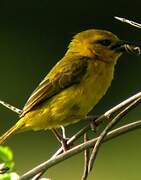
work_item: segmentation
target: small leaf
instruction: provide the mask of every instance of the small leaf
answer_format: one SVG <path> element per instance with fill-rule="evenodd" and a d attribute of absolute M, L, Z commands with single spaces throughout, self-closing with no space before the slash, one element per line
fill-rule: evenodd
<path fill-rule="evenodd" d="M 9 161 L 13 160 L 13 154 L 10 148 L 6 146 L 4 147 L 5 146 L 0 146 L 0 160 L 1 160 L 5 162 L 5 161 Z"/>
<path fill-rule="evenodd" d="M 0 165 L 1 169 L 0 167 L 1 172 L 3 172 L 3 169 L 8 169 L 8 167 L 11 171 L 13 169 L 14 165 L 13 158 L 13 154 L 10 148 L 8 147 L 0 146 Z"/>

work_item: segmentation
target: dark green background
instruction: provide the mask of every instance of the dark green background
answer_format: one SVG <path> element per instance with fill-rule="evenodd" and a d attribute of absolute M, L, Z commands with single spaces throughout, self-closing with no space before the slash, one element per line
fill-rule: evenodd
<path fill-rule="evenodd" d="M 20 108 L 22 108 L 28 97 L 32 91 L 55 63 L 64 55 L 67 46 L 73 35 L 78 32 L 91 28 L 107 29 L 118 35 L 121 39 L 134 40 L 137 44 L 141 44 L 141 29 L 137 29 L 125 24 L 121 23 L 113 18 L 114 15 L 128 18 L 137 21 L 141 23 L 141 14 L 140 9 L 141 5 L 141 1 L 137 0 L 131 1 L 124 0 L 112 1 L 89 0 L 85 1 L 80 0 L 74 1 L 32 0 L 26 0 L 22 1 L 14 0 L 5 0 L 0 2 L 0 91 L 0 99 L 4 100 Z M 126 179 L 131 180 L 135 179 L 137 180 L 141 178 L 141 173 L 140 169 L 141 163 L 141 143 L 140 138 L 141 134 L 141 130 L 136 130 L 113 140 L 103 145 L 96 160 L 95 168 L 91 174 L 88 180 L 124 180 Z M 58 143 L 50 131 L 40 132 L 27 132 L 13 137 L 6 143 L 13 149 L 15 156 L 16 168 L 17 172 L 22 173 L 47 159 L 58 147 Z M 141 57 L 137 57 L 125 54 L 127 55 L 123 55 L 116 67 L 115 78 L 109 91 L 95 109 L 94 113 L 97 114 L 101 113 L 140 90 L 141 86 L 141 73 L 140 69 L 141 65 Z M 54 180 L 75 180 L 80 179 L 83 166 L 82 154 L 72 158 L 48 171 L 47 177 L 50 177 Z M 1 134 L 18 120 L 18 116 L 0 105 L 0 130 Z M 127 118 L 124 118 L 123 122 L 134 121 L 141 118 L 141 106 L 130 113 Z M 72 126 L 67 128 L 70 135 L 80 128 L 81 124 Z"/>

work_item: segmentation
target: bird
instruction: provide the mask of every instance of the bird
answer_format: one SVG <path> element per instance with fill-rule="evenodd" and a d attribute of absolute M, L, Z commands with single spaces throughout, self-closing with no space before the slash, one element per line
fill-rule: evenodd
<path fill-rule="evenodd" d="M 140 49 L 133 44 L 123 40 L 120 40 L 116 35 L 111 32 L 106 30 L 96 29 L 89 29 L 78 33 L 74 36 L 69 44 L 66 52 L 64 56 L 58 61 L 33 92 L 27 101 L 20 114 L 18 122 L 12 127 L 3 134 L 0 138 L 0 144 L 2 144 L 11 136 L 18 133 L 30 130 L 42 130 L 55 129 L 75 123 L 79 121 L 83 118 L 89 113 L 105 94 L 112 82 L 114 75 L 114 71 L 116 63 L 119 58 L 124 52 L 133 53 L 139 53 Z"/>

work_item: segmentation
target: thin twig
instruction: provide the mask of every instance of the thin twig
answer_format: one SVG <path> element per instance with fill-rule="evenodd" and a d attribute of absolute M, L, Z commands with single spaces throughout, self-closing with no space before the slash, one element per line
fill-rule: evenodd
<path fill-rule="evenodd" d="M 22 112 L 22 110 L 17 108 L 13 106 L 12 105 L 0 100 L 0 104 L 14 112 L 20 115 Z"/>
<path fill-rule="evenodd" d="M 73 143 L 83 135 L 89 130 L 90 130 L 90 124 L 86 125 L 85 127 L 81 129 L 75 134 L 70 138 L 68 140 L 66 143 L 69 147 L 72 145 L 73 145 Z M 64 150 L 62 146 L 60 146 L 62 147 L 58 149 L 54 155 L 53 153 L 53 156 L 48 160 L 54 159 L 57 155 L 61 154 Z M 88 116 L 84 119 L 82 120 L 90 121 L 95 120 L 95 116 L 91 116 L 93 115 L 89 116 Z M 42 175 L 46 172 L 44 171 L 43 171 Z"/>
<path fill-rule="evenodd" d="M 88 172 L 90 172 L 92 170 L 97 154 L 101 144 L 103 140 L 107 134 L 109 130 L 111 130 L 112 127 L 118 122 L 119 122 L 120 119 L 124 117 L 122 116 L 125 116 L 129 111 L 135 107 L 141 102 L 141 98 L 139 98 L 133 102 L 119 113 L 115 116 L 111 122 L 107 125 L 100 135 L 93 149 L 89 162 Z"/>
<path fill-rule="evenodd" d="M 89 125 L 87 125 L 87 126 L 83 128 L 75 134 L 67 141 L 67 145 L 72 145 L 74 142 L 75 141 L 80 138 L 83 134 L 89 130 Z M 63 152 L 63 147 L 61 147 L 61 148 L 57 150 L 55 154 L 53 154 L 53 155 L 50 159 L 50 160 L 53 159 L 58 155 Z"/>
<path fill-rule="evenodd" d="M 100 122 L 104 120 L 102 119 L 110 119 L 114 114 L 118 112 L 125 107 L 134 101 L 139 98 L 141 98 L 141 92 L 138 92 L 138 93 L 134 95 L 123 101 L 109 110 L 107 111 L 96 119 L 95 122 L 97 124 L 102 123 Z"/>
<path fill-rule="evenodd" d="M 44 169 L 44 170 L 37 174 L 31 179 L 34 180 L 39 180 L 41 178 L 39 177 L 43 177 L 42 176 L 46 171 L 46 169 Z"/>
<path fill-rule="evenodd" d="M 85 131 L 86 132 L 90 129 L 88 124 L 87 126 L 83 128 L 80 130 L 75 134 L 66 142 L 68 146 L 70 146 L 74 143 L 73 142 L 80 138 L 84 133 L 85 135 Z M 60 146 L 62 147 L 58 149 L 54 155 L 53 153 L 53 156 L 48 160 L 54 159 L 57 155 L 61 154 L 64 150 L 62 146 Z M 46 171 L 46 169 L 43 170 L 36 175 L 39 176 L 37 175 L 42 176 Z"/>
<path fill-rule="evenodd" d="M 139 98 L 141 98 L 141 92 L 138 92 L 138 93 L 134 95 L 123 101 L 109 110 L 103 114 L 105 115 L 103 116 L 110 117 L 116 112 L 123 108 L 134 101 Z"/>
<path fill-rule="evenodd" d="M 20 180 L 28 180 L 45 169 L 48 169 L 57 164 L 79 153 L 83 151 L 88 148 L 92 147 L 95 144 L 99 137 L 98 137 L 96 138 L 95 138 L 79 145 L 71 149 L 64 153 L 57 156 L 57 157 L 46 161 L 37 166 L 20 177 Z M 138 120 L 138 121 L 131 123 L 130 123 L 119 128 L 117 128 L 109 132 L 106 136 L 103 142 L 107 141 L 118 136 L 122 134 L 124 134 L 135 129 L 140 128 L 141 128 L 141 120 Z"/>
<path fill-rule="evenodd" d="M 141 24 L 138 23 L 133 21 L 129 20 L 128 19 L 115 16 L 114 18 L 124 23 L 126 23 L 138 28 L 141 28 Z"/>
<path fill-rule="evenodd" d="M 88 169 L 89 157 L 90 153 L 89 155 L 89 149 L 85 149 L 84 152 L 84 167 L 83 174 L 81 180 L 86 180 L 88 176 Z M 88 141 L 87 133 L 85 133 L 84 136 L 84 143 Z"/>

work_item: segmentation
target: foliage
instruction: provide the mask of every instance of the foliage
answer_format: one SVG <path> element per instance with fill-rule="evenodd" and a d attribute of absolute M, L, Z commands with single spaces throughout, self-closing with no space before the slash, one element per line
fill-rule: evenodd
<path fill-rule="evenodd" d="M 14 172 L 14 167 L 13 154 L 10 148 L 6 146 L 0 146 L 0 180 L 18 180 L 19 178 L 18 174 Z"/>

